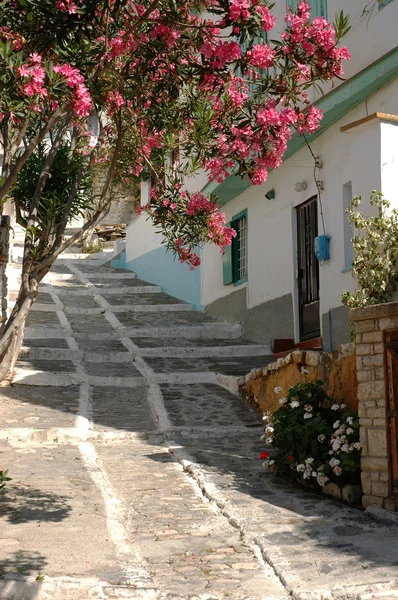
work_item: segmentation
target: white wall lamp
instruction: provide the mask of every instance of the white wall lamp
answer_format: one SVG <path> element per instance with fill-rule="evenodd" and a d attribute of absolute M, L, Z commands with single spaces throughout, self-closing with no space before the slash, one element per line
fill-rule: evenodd
<path fill-rule="evenodd" d="M 307 189 L 307 185 L 306 181 L 301 181 L 303 182 L 298 182 L 296 183 L 294 188 L 296 192 L 301 192 Z"/>

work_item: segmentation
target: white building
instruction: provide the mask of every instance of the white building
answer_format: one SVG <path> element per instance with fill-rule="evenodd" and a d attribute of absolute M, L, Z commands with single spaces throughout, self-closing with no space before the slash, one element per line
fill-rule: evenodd
<path fill-rule="evenodd" d="M 200 250 L 202 266 L 193 272 L 179 262 L 160 245 L 159 236 L 144 216 L 138 217 L 128 227 L 126 247 L 126 267 L 137 272 L 139 277 L 163 286 L 167 292 L 189 302 L 215 316 L 242 322 L 248 339 L 271 344 L 276 339 L 305 340 L 322 337 L 324 349 L 334 349 L 349 339 L 346 308 L 341 304 L 341 292 L 346 289 L 353 291 L 355 287 L 351 269 L 352 252 L 350 240 L 351 235 L 345 210 L 355 194 L 363 195 L 361 210 L 370 210 L 366 202 L 373 189 L 380 191 L 398 208 L 398 0 L 311 0 L 315 11 L 331 18 L 342 10 L 351 16 L 351 30 L 344 41 L 353 57 L 345 66 L 345 80 L 325 89 L 325 95 L 313 99 L 325 113 L 320 129 L 310 137 L 311 149 L 320 162 L 314 173 L 314 159 L 303 138 L 297 135 L 292 138 L 282 166 L 269 174 L 268 181 L 259 187 L 232 175 L 221 184 L 207 183 L 201 176 L 196 179 L 195 186 L 218 195 L 229 222 L 240 230 L 231 250 L 222 257 L 218 249 L 210 244 Z M 314 256 L 314 238 L 322 233 L 330 237 L 330 258 L 319 264 Z M 281 30 L 286 6 L 282 1 L 276 3 L 274 12 Z M 321 182 L 322 191 L 319 197 L 316 181 Z"/>

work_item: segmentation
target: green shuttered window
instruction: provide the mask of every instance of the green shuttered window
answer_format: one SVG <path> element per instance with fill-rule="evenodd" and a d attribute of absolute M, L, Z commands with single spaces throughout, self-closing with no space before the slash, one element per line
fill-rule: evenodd
<path fill-rule="evenodd" d="M 378 5 L 379 3 L 379 10 L 386 6 L 387 5 L 394 0 L 379 0 Z"/>
<path fill-rule="evenodd" d="M 223 257 L 223 285 L 233 284 L 238 285 L 247 281 L 247 210 L 244 210 L 232 219 L 228 226 L 234 228 L 237 234 L 233 240 L 232 245 L 226 248 Z"/>

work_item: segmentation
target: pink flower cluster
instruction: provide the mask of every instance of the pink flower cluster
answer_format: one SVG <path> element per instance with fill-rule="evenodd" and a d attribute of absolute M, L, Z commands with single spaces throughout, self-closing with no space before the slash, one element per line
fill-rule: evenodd
<path fill-rule="evenodd" d="M 113 116 L 114 112 L 120 108 L 125 104 L 124 98 L 123 97 L 118 90 L 114 90 L 109 92 L 108 93 L 106 97 L 106 98 L 108 106 L 108 111 L 110 116 Z"/>
<path fill-rule="evenodd" d="M 192 194 L 189 199 L 187 204 L 186 213 L 187 215 L 192 216 L 201 212 L 205 212 L 210 213 L 214 208 L 214 204 L 205 196 L 201 192 L 197 192 Z"/>
<path fill-rule="evenodd" d="M 189 247 L 184 245 L 184 240 L 179 236 L 174 243 L 174 248 L 178 256 L 181 263 L 188 263 L 190 270 L 193 270 L 200 265 L 200 257 Z"/>
<path fill-rule="evenodd" d="M 56 0 L 56 7 L 60 10 L 64 12 L 68 12 L 69 14 L 73 14 L 77 13 L 77 6 L 74 2 L 73 0 Z"/>
<path fill-rule="evenodd" d="M 239 60 L 242 56 L 242 51 L 238 43 L 233 41 L 229 42 L 223 42 L 221 41 L 216 44 L 207 43 L 203 44 L 200 50 L 205 58 L 211 59 L 211 67 L 215 69 L 218 68 L 222 68 L 229 63 Z"/>
<path fill-rule="evenodd" d="M 310 24 L 310 13 L 311 7 L 306 1 L 302 1 L 298 6 L 296 15 L 289 9 L 285 18 L 288 28 L 282 35 L 282 38 L 285 43 L 283 50 L 286 55 L 294 55 L 298 62 L 304 63 L 307 57 L 313 57 L 313 62 L 317 68 L 320 75 L 323 75 L 325 79 L 335 76 L 339 76 L 343 73 L 342 64 L 342 60 L 350 59 L 350 55 L 346 47 L 337 48 L 336 35 L 334 27 L 322 17 L 316 17 Z"/>
<path fill-rule="evenodd" d="M 266 69 L 272 65 L 275 55 L 275 51 L 271 49 L 269 45 L 265 44 L 254 44 L 252 51 L 246 52 L 249 59 L 249 64 L 253 65 L 253 66 Z"/>
<path fill-rule="evenodd" d="M 255 9 L 258 15 L 260 15 L 262 29 L 267 32 L 271 31 L 274 27 L 276 23 L 276 19 L 271 13 L 268 7 L 263 5 L 257 5 Z"/>
<path fill-rule="evenodd" d="M 229 15 L 232 21 L 237 21 L 241 19 L 245 20 L 249 18 L 250 14 L 251 0 L 230 0 L 230 10 Z"/>
<path fill-rule="evenodd" d="M 22 90 L 25 95 L 32 97 L 37 95 L 44 99 L 48 94 L 48 89 L 44 86 L 46 73 L 44 69 L 41 65 L 42 57 L 36 53 L 29 55 L 29 62 L 21 65 L 21 67 L 16 67 L 20 78 L 26 80 L 22 86 Z"/>
<path fill-rule="evenodd" d="M 236 237 L 236 232 L 234 228 L 226 227 L 225 222 L 225 213 L 218 212 L 218 207 L 216 207 L 210 215 L 209 222 L 210 231 L 208 234 L 208 239 L 214 243 L 219 246 L 222 253 L 224 252 L 226 247 L 231 245 L 233 237 Z"/>
<path fill-rule="evenodd" d="M 52 69 L 66 79 L 66 85 L 75 91 L 72 100 L 72 108 L 76 116 L 81 117 L 85 117 L 89 116 L 92 110 L 92 100 L 88 89 L 84 83 L 84 78 L 78 69 L 73 67 L 68 63 L 61 65 L 55 65 Z"/>
<path fill-rule="evenodd" d="M 234 166 L 234 162 L 225 158 L 214 158 L 207 161 L 205 167 L 209 174 L 209 180 L 215 180 L 220 183 L 226 179 L 230 174 L 229 170 Z"/>

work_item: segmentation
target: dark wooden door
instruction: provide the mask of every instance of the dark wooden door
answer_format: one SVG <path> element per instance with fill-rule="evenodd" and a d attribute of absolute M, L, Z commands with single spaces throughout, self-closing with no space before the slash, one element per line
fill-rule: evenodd
<path fill-rule="evenodd" d="M 387 422 L 388 442 L 389 456 L 390 478 L 390 494 L 393 496 L 398 496 L 398 331 L 387 333 L 386 340 L 388 395 L 387 412 Z"/>
<path fill-rule="evenodd" d="M 317 196 L 297 207 L 297 232 L 298 254 L 298 277 L 299 299 L 300 340 L 306 340 L 320 336 L 319 268 L 319 264 L 316 258 L 314 249 L 315 245 L 315 239 L 318 234 L 318 225 Z"/>

